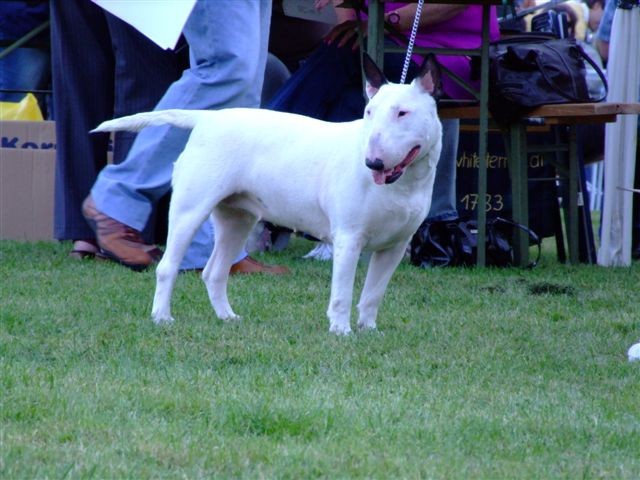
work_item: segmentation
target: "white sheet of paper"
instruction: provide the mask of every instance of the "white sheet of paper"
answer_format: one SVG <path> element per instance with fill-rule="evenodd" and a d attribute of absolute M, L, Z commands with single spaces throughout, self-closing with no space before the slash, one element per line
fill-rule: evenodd
<path fill-rule="evenodd" d="M 174 49 L 185 24 L 197 0 L 90 0 L 101 7 L 134 27 L 164 49 Z"/>
<path fill-rule="evenodd" d="M 314 8 L 314 0 L 283 0 L 283 11 L 287 16 L 305 19 L 331 24 L 335 24 L 337 20 L 336 14 L 334 9 L 330 4 L 319 11 Z"/>

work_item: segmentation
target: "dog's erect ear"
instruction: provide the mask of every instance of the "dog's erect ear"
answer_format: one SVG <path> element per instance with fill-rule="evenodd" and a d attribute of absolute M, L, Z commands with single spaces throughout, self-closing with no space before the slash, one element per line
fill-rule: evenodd
<path fill-rule="evenodd" d="M 363 68 L 366 80 L 366 93 L 368 98 L 371 99 L 376 94 L 380 87 L 388 82 L 383 73 L 367 53 L 363 53 Z"/>
<path fill-rule="evenodd" d="M 443 94 L 441 76 L 441 68 L 434 54 L 427 54 L 423 63 L 420 72 L 413 82 L 429 93 L 437 100 L 441 98 Z"/>

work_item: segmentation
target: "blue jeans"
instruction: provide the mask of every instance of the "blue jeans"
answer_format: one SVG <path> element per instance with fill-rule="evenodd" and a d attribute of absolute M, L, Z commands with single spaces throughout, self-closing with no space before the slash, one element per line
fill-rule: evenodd
<path fill-rule="evenodd" d="M 218 109 L 232 107 L 259 107 L 266 62 L 271 9 L 271 0 L 244 0 L 214 1 L 198 0 L 183 32 L 190 49 L 190 68 L 185 71 L 180 79 L 171 85 L 154 110 L 175 108 L 190 109 Z M 91 192 L 98 209 L 109 216 L 139 231 L 143 230 L 157 201 L 170 189 L 173 164 L 181 153 L 189 136 L 189 131 L 167 126 L 146 128 L 139 133 L 125 161 L 118 165 L 107 166 L 100 174 Z M 197 233 L 181 264 L 182 269 L 203 268 L 213 249 L 213 228 L 210 222 L 206 222 Z M 246 257 L 245 250 L 238 259 Z"/>
<path fill-rule="evenodd" d="M 459 135 L 459 119 L 449 119 L 441 121 L 443 128 L 442 149 L 435 177 L 431 206 L 427 218 L 431 221 L 449 221 L 458 219 L 456 193 L 456 165 Z"/>

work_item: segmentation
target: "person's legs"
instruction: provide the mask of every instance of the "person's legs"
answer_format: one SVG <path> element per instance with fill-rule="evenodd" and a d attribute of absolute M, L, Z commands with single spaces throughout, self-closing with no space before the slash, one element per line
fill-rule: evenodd
<path fill-rule="evenodd" d="M 365 105 L 360 72 L 360 61 L 358 52 L 348 48 L 339 48 L 334 45 L 321 44 L 316 50 L 276 93 L 265 107 L 269 109 L 302 115 L 327 121 L 350 121 L 362 117 Z"/>
<path fill-rule="evenodd" d="M 90 3 L 75 0 L 62 4 L 58 1 L 52 2 L 52 51 L 58 139 L 56 189 L 56 238 L 63 240 L 94 240 L 94 234 L 81 213 L 81 203 L 88 193 L 100 170 L 105 166 L 109 136 L 104 134 L 88 134 L 90 130 L 106 119 L 152 109 L 171 83 L 179 77 L 180 71 L 176 54 L 163 50 L 128 24 Z M 118 164 L 125 158 L 135 134 L 118 132 L 115 137 L 113 161 Z M 83 257 L 96 249 L 85 243 L 79 248 L 77 241 L 74 245 L 75 256 Z M 147 74 L 151 71 L 156 72 L 152 77 Z"/>
<path fill-rule="evenodd" d="M 113 15 L 106 12 L 105 16 L 109 27 L 115 60 L 114 97 L 114 117 L 120 117 L 140 112 L 153 110 L 172 83 L 179 79 L 184 69 L 188 67 L 188 50 L 183 40 L 179 43 L 175 51 L 163 49 L 136 29 Z M 136 132 L 115 132 L 113 147 L 113 163 L 118 164 L 124 161 L 136 137 Z M 142 236 L 143 240 L 152 243 L 156 242 L 155 234 L 161 235 L 166 226 L 156 228 L 156 223 L 162 214 L 166 215 L 166 208 L 155 210 Z"/>
<path fill-rule="evenodd" d="M 266 107 L 271 99 L 280 88 L 289 79 L 291 75 L 285 64 L 277 57 L 275 55 L 269 54 L 267 58 L 264 80 L 263 87 L 261 94 L 261 107 Z"/>
<path fill-rule="evenodd" d="M 89 135 L 89 131 L 101 122 L 113 116 L 113 60 L 108 31 L 103 10 L 91 2 L 84 0 L 52 0 L 51 5 L 51 50 L 57 144 L 56 159 L 54 237 L 60 240 L 94 239 L 94 233 L 82 216 L 80 207 L 99 171 L 106 163 L 107 148 L 109 136 L 105 134 Z"/>
<path fill-rule="evenodd" d="M 114 96 L 113 117 L 120 117 L 146 111 L 153 110 L 172 83 L 179 79 L 182 72 L 187 66 L 186 55 L 163 49 L 130 25 L 106 11 L 105 18 L 108 26 L 114 57 Z M 118 164 L 124 161 L 136 137 L 135 132 L 116 132 L 113 147 L 113 163 Z"/>
<path fill-rule="evenodd" d="M 258 107 L 264 74 L 271 5 L 270 0 L 234 0 L 227 2 L 198 1 L 184 29 L 184 33 L 190 48 L 191 68 L 185 71 L 180 79 L 172 84 L 158 104 L 156 110 L 172 108 L 199 109 L 215 109 L 231 107 Z M 92 195 L 99 211 L 139 231 L 144 228 L 155 202 L 169 190 L 173 165 L 188 139 L 189 131 L 166 126 L 147 128 L 139 133 L 125 162 L 104 168 L 92 190 Z M 207 223 L 199 232 L 183 263 L 182 268 L 202 268 L 211 252 L 213 228 Z"/>
<path fill-rule="evenodd" d="M 428 214 L 427 219 L 431 221 L 450 221 L 458 218 L 456 203 L 456 164 L 459 134 L 459 119 L 441 120 L 443 126 L 442 149 L 436 172 L 431 206 Z"/>

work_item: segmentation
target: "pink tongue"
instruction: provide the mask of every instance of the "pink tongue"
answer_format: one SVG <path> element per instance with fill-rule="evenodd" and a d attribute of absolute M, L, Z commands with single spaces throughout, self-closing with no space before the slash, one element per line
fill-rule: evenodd
<path fill-rule="evenodd" d="M 418 153 L 421 147 L 417 146 L 411 149 L 411 150 L 402 162 L 392 169 L 372 171 L 374 182 L 379 185 L 382 185 L 386 183 L 386 179 L 397 171 L 401 171 L 400 172 L 414 160 Z"/>
<path fill-rule="evenodd" d="M 379 185 L 384 185 L 386 176 L 384 171 L 372 171 L 373 175 L 374 182 Z"/>

